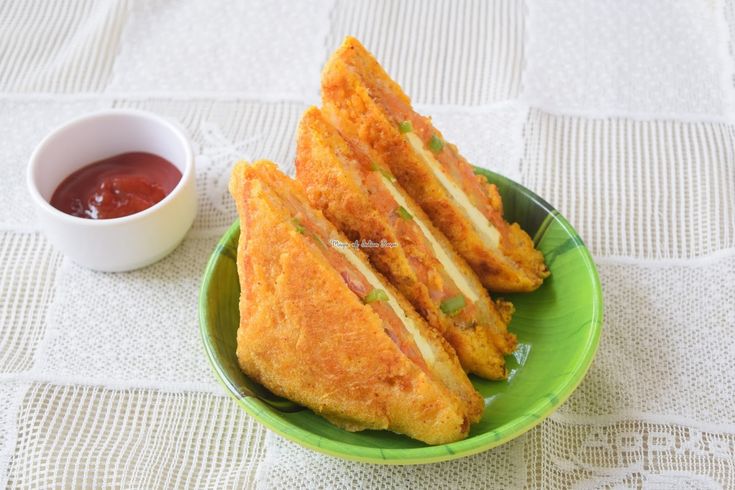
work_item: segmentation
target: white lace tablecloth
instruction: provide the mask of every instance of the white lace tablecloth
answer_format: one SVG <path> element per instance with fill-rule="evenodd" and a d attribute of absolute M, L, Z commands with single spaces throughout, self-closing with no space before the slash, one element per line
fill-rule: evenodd
<path fill-rule="evenodd" d="M 733 73 L 734 5 L 720 0 L 586 0 L 348 1 L 3 0 L 0 4 L 0 457 L 0 487 L 17 488 L 430 488 L 735 488 L 735 115 Z M 503 446 L 469 458 L 422 467 L 385 467 L 345 462 L 305 450 L 266 431 L 226 396 L 211 373 L 199 340 L 196 308 L 200 276 L 214 244 L 236 215 L 225 185 L 234 159 L 270 158 L 292 173 L 295 129 L 302 110 L 318 100 L 319 71 L 325 59 L 347 33 L 359 37 L 473 163 L 507 174 L 545 197 L 575 224 L 596 259 L 604 290 L 606 321 L 598 353 L 586 379 L 568 401 L 537 428 Z M 78 114 L 106 107 L 137 107 L 178 119 L 188 130 L 195 146 L 200 207 L 197 220 L 183 244 L 171 256 L 143 270 L 119 274 L 91 273 L 54 252 L 37 228 L 23 179 L 30 151 L 51 128 Z"/>

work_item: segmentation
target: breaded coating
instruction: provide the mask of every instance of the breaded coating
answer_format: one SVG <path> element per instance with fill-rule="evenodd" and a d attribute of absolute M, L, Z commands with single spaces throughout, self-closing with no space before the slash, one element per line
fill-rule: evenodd
<path fill-rule="evenodd" d="M 503 218 L 502 202 L 495 186 L 487 183 L 483 177 L 474 174 L 471 166 L 432 124 L 430 118 L 423 117 L 413 110 L 409 98 L 389 76 L 371 54 L 354 38 L 348 37 L 327 63 L 322 73 L 322 112 L 355 145 L 367 145 L 378 153 L 411 197 L 415 200 L 474 270 L 483 284 L 494 292 L 526 292 L 538 288 L 549 274 L 541 253 L 535 249 L 529 236 L 516 224 L 509 224 Z"/>
<path fill-rule="evenodd" d="M 371 268 L 367 259 L 360 249 L 356 249 L 351 252 L 363 266 L 375 275 L 380 284 L 378 287 L 384 290 L 395 299 L 404 323 L 411 323 L 417 330 L 421 337 L 428 340 L 433 359 L 430 369 L 431 375 L 445 385 L 449 390 L 460 398 L 470 422 L 478 421 L 484 409 L 484 402 L 462 370 L 461 365 L 454 350 L 440 334 L 428 326 L 414 310 L 406 299 L 379 273 Z M 334 239 L 344 242 L 347 238 L 329 222 L 320 211 L 311 207 L 302 186 L 282 173 L 272 162 L 262 161 L 248 167 L 248 174 L 266 184 L 282 201 L 289 200 L 296 203 L 315 222 L 319 222 L 330 236 L 324 238 L 324 243 Z M 342 275 L 349 271 L 340 270 L 338 274 Z M 322 254 L 328 254 L 327 250 L 322 250 Z"/>
<path fill-rule="evenodd" d="M 303 184 L 312 205 L 317 208 L 351 240 L 397 243 L 398 247 L 374 247 L 365 249 L 373 265 L 399 289 L 433 328 L 439 330 L 454 348 L 465 370 L 488 379 L 503 379 L 507 376 L 504 355 L 512 352 L 516 344 L 515 337 L 506 331 L 513 307 L 507 302 L 494 303 L 472 270 L 454 250 L 449 242 L 397 183 L 386 183 L 387 178 L 380 170 L 384 168 L 380 156 L 373 152 L 366 154 L 349 144 L 316 108 L 312 107 L 303 114 L 298 130 L 296 162 L 297 179 Z M 442 287 L 454 287 L 448 268 L 459 273 L 477 299 L 462 315 L 450 316 L 440 309 Z M 395 214 L 398 205 L 387 188 L 391 184 L 407 207 L 403 218 Z M 417 223 L 421 223 L 434 240 L 434 244 L 425 238 L 425 234 Z M 444 252 L 445 265 L 437 256 L 436 245 Z"/>
<path fill-rule="evenodd" d="M 428 373 L 410 360 L 386 332 L 380 316 L 349 289 L 330 261 L 300 229 L 294 226 L 292 211 L 271 185 L 275 181 L 300 200 L 304 195 L 299 185 L 282 175 L 271 162 L 259 162 L 253 165 L 237 163 L 230 181 L 230 190 L 236 202 L 241 221 L 241 231 L 237 262 L 241 287 L 240 320 L 237 336 L 237 357 L 243 371 L 273 392 L 308 407 L 340 427 L 353 431 L 367 429 L 388 429 L 431 444 L 447 443 L 466 437 L 470 422 L 478 419 L 482 409 L 482 400 L 462 372 L 453 351 L 408 307 L 407 316 L 414 320 L 438 359 Z M 315 209 L 311 218 L 327 221 Z M 455 386 L 449 388 L 441 379 L 451 379 Z M 396 292 L 386 284 L 386 291 Z M 464 391 L 465 399 L 457 395 Z"/>

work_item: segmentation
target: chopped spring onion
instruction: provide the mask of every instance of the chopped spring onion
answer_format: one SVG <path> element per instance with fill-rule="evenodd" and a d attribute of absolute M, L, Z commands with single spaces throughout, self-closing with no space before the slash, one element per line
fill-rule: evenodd
<path fill-rule="evenodd" d="M 326 249 L 326 246 L 319 236 L 315 233 L 310 233 L 310 235 L 317 243 L 322 249 Z"/>
<path fill-rule="evenodd" d="M 388 301 L 389 298 L 386 292 L 382 289 L 374 288 L 363 298 L 363 303 L 367 304 L 372 303 L 378 301 Z"/>
<path fill-rule="evenodd" d="M 298 233 L 311 237 L 322 249 L 327 249 L 324 243 L 321 239 L 314 231 L 308 230 L 303 226 L 298 218 L 294 217 L 290 220 Z"/>
<path fill-rule="evenodd" d="M 399 125 L 399 131 L 402 133 L 407 133 L 412 131 L 413 130 L 412 123 L 408 120 L 401 122 Z"/>
<path fill-rule="evenodd" d="M 449 316 L 454 316 L 460 312 L 465 306 L 465 298 L 462 294 L 458 294 L 458 295 L 448 298 L 441 302 L 440 308 L 442 312 Z"/>
<path fill-rule="evenodd" d="M 291 221 L 295 228 L 298 233 L 303 234 L 305 233 L 305 227 L 300 223 L 299 219 L 294 217 Z"/>
<path fill-rule="evenodd" d="M 396 180 L 394 176 L 387 170 L 381 166 L 377 165 L 376 163 L 371 161 L 370 166 L 371 170 L 380 172 L 382 175 L 392 182 Z"/>
<path fill-rule="evenodd" d="M 432 135 L 432 136 L 428 144 L 429 149 L 434 153 L 438 153 L 441 152 L 444 146 L 444 142 L 439 138 L 435 135 Z"/>
<path fill-rule="evenodd" d="M 414 218 L 413 217 L 410 212 L 403 207 L 404 206 L 399 206 L 397 209 L 398 215 L 402 218 L 407 220 L 411 220 Z"/>

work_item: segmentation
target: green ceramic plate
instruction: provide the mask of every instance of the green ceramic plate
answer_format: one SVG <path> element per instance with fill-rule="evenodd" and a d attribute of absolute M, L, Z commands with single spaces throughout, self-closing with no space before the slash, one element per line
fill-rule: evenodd
<path fill-rule="evenodd" d="M 449 444 L 432 446 L 386 431 L 367 431 L 352 433 L 337 428 L 312 412 L 274 395 L 245 376 L 238 367 L 235 354 L 236 332 L 239 322 L 238 300 L 240 292 L 236 267 L 236 252 L 239 235 L 239 222 L 234 223 L 218 244 L 208 264 L 201 289 L 199 311 L 202 338 L 213 369 L 225 388 L 251 416 L 277 433 L 308 448 L 345 459 L 384 464 L 421 464 L 453 459 L 481 452 L 504 443 L 529 430 L 550 414 L 572 393 L 584 376 L 594 356 L 600 336 L 603 306 L 599 279 L 588 251 L 571 225 L 547 203 L 529 190 L 499 175 L 478 169 L 477 173 L 483 175 L 498 186 L 504 201 L 506 219 L 516 221 L 533 237 L 538 248 L 544 253 L 551 275 L 537 291 L 529 294 L 506 295 L 517 307 L 509 329 L 518 336 L 519 346 L 513 356 L 508 357 L 509 379 L 501 383 L 473 378 L 473 384 L 485 398 L 486 408 L 481 421 L 473 426 L 467 439 Z"/>

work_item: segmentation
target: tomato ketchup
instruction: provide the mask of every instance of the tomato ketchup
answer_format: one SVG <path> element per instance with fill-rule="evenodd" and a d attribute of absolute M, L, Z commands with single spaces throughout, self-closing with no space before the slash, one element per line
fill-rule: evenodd
<path fill-rule="evenodd" d="M 61 182 L 54 192 L 50 204 L 56 208 L 70 215 L 90 219 L 108 219 L 126 216 L 145 210 L 162 200 L 176 187 L 182 176 L 177 167 L 162 157 L 147 152 L 128 152 L 89 164 L 74 172 Z"/>

